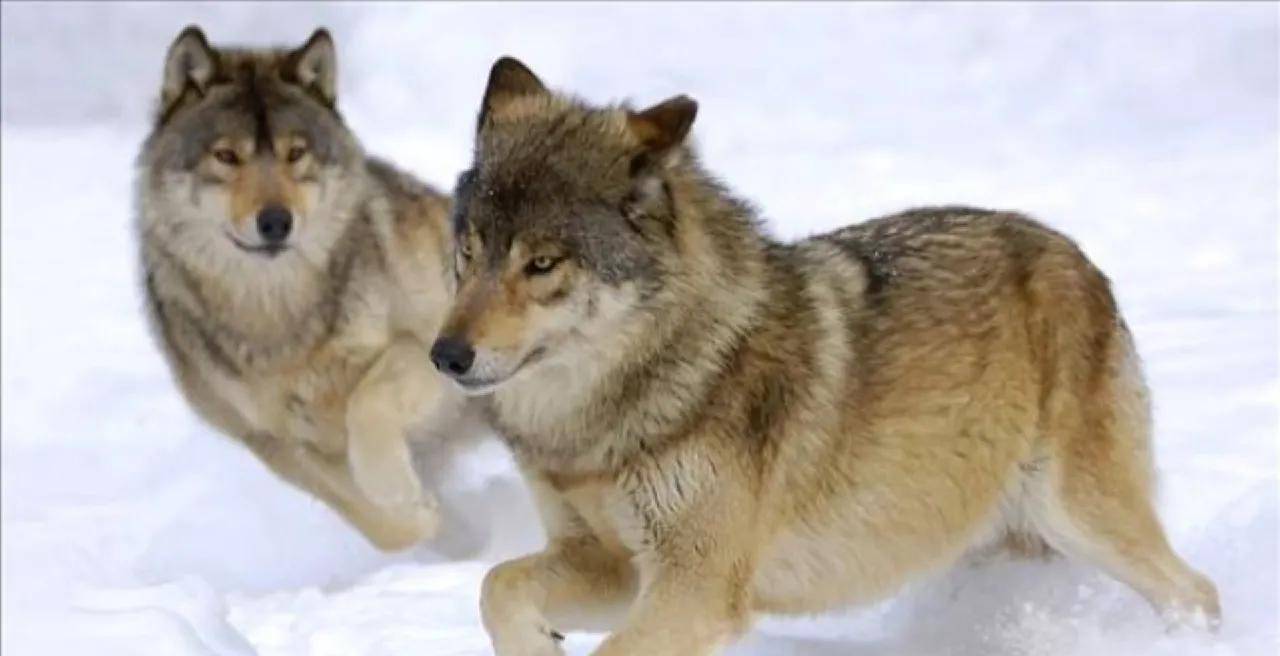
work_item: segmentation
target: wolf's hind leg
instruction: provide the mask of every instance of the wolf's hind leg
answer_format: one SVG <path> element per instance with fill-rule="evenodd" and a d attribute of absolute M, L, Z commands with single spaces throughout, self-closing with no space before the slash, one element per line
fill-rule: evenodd
<path fill-rule="evenodd" d="M 1132 338 L 1120 317 L 1104 276 L 1079 262 L 1077 253 L 1064 260 L 1048 253 L 1043 256 L 1027 287 L 1032 299 L 1031 327 L 1042 358 L 1041 422 L 1044 466 L 1030 473 L 1034 481 L 1025 500 L 1030 521 L 1051 546 L 1067 555 L 1090 561 L 1141 593 L 1167 622 L 1216 628 L 1222 618 L 1216 587 L 1205 576 L 1188 566 L 1171 548 L 1153 506 L 1154 480 L 1150 400 Z"/>
<path fill-rule="evenodd" d="M 391 507 L 417 505 L 425 494 L 413 466 L 406 430 L 414 421 L 428 412 L 438 398 L 440 382 L 430 367 L 428 355 L 420 343 L 410 338 L 398 338 L 386 349 L 359 384 L 348 402 L 346 422 L 348 457 L 355 481 L 368 497 L 378 504 Z"/>
<path fill-rule="evenodd" d="M 559 645 L 560 631 L 607 627 L 623 615 L 636 590 L 636 576 L 629 561 L 605 550 L 595 537 L 584 536 L 556 540 L 543 552 L 498 564 L 486 575 L 482 588 L 481 603 L 482 619 L 498 656 L 557 656 L 563 653 Z"/>
<path fill-rule="evenodd" d="M 1197 625 L 1214 631 L 1220 623 L 1221 612 L 1216 588 L 1208 578 L 1191 568 L 1172 550 L 1153 506 L 1148 434 L 1149 428 L 1144 412 L 1127 417 L 1120 413 L 1109 421 L 1078 422 L 1071 438 L 1060 442 L 1059 451 L 1041 474 L 1039 489 L 1030 514 L 1032 522 L 1051 546 L 1067 555 L 1091 562 L 1138 591 L 1170 625 Z M 1123 398 L 1114 407 L 1126 407 Z"/>
<path fill-rule="evenodd" d="M 1044 535 L 1055 548 L 1069 555 L 1095 564 L 1141 593 L 1166 621 L 1174 625 L 1199 625 L 1214 631 L 1220 622 L 1221 614 L 1216 588 L 1209 579 L 1189 566 L 1172 550 L 1148 500 L 1136 498 L 1123 499 L 1098 497 L 1092 499 L 1064 498 L 1058 500 L 1058 508 L 1047 513 L 1043 520 Z"/>

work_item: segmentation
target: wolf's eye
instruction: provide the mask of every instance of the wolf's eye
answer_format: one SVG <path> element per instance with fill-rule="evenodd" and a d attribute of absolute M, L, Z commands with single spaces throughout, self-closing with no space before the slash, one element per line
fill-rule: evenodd
<path fill-rule="evenodd" d="M 287 161 L 290 163 L 295 163 L 307 154 L 307 148 L 302 145 L 296 145 L 291 147 L 287 153 Z"/>
<path fill-rule="evenodd" d="M 556 267 L 563 259 L 549 256 L 539 256 L 530 260 L 524 269 L 527 275 L 539 275 L 548 273 Z"/>
<path fill-rule="evenodd" d="M 463 273 L 468 269 L 471 262 L 471 258 L 472 254 L 470 246 L 465 243 L 461 243 L 456 251 L 454 272 L 456 277 L 460 278 Z"/>
<path fill-rule="evenodd" d="M 240 162 L 239 157 L 233 149 L 224 147 L 220 147 L 213 150 L 213 155 L 216 160 L 228 166 L 237 166 Z"/>

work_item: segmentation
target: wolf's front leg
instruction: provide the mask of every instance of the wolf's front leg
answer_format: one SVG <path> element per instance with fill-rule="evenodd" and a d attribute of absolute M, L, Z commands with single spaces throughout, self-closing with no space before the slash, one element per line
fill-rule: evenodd
<path fill-rule="evenodd" d="M 633 567 L 625 558 L 604 549 L 596 538 L 589 536 L 556 539 L 544 552 L 502 563 L 494 568 L 486 575 L 482 588 L 481 603 L 482 619 L 497 656 L 557 656 L 563 653 L 560 647 L 561 631 L 599 627 L 600 620 L 621 613 L 634 596 L 636 578 Z"/>
<path fill-rule="evenodd" d="M 643 540 L 647 548 L 635 557 L 643 583 L 641 593 L 622 628 L 605 641 L 596 652 L 595 656 L 705 656 L 717 653 L 748 628 L 751 617 L 755 513 L 753 500 L 726 462 L 712 469 L 705 464 L 711 459 L 704 457 L 680 462 L 678 457 L 630 477 L 629 499 L 636 503 L 639 526 L 650 533 Z"/>
<path fill-rule="evenodd" d="M 352 479 L 350 468 L 341 456 L 331 457 L 320 453 L 307 444 L 283 441 L 267 434 L 249 434 L 241 439 L 260 460 L 281 478 L 319 498 L 341 515 L 378 548 L 385 551 L 397 551 L 413 546 L 434 533 L 439 523 L 438 513 L 434 507 L 420 505 L 393 509 L 376 505 L 367 499 Z"/>
<path fill-rule="evenodd" d="M 706 656 L 717 654 L 748 627 L 750 620 L 748 578 L 749 567 L 742 561 L 714 562 L 715 558 L 660 565 L 630 614 L 624 627 L 604 642 L 594 656 L 627 656 L 641 654 L 652 656 Z"/>
<path fill-rule="evenodd" d="M 395 340 L 381 355 L 355 389 L 348 403 L 346 420 L 348 457 L 355 481 L 369 498 L 380 505 L 391 507 L 419 506 L 425 493 L 414 469 L 411 452 L 406 441 L 408 427 L 431 411 L 439 400 L 441 381 L 432 366 L 425 348 L 415 339 L 403 337 Z"/>

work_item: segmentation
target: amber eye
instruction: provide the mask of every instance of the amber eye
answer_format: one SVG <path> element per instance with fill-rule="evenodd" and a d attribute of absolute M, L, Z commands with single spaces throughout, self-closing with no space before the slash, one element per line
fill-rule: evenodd
<path fill-rule="evenodd" d="M 563 259 L 549 256 L 538 256 L 530 260 L 524 269 L 528 275 L 539 275 L 548 273 L 556 267 Z"/>
<path fill-rule="evenodd" d="M 454 272 L 456 277 L 461 278 L 462 274 L 466 272 L 470 265 L 472 253 L 469 244 L 463 243 L 458 246 L 455 254 L 454 267 Z"/>
<path fill-rule="evenodd" d="M 233 149 L 224 147 L 218 147 L 213 150 L 213 155 L 217 161 L 229 166 L 237 166 L 240 162 L 239 157 Z"/>
<path fill-rule="evenodd" d="M 291 147 L 287 153 L 287 161 L 290 163 L 295 163 L 307 154 L 307 148 L 302 145 L 296 145 Z"/>

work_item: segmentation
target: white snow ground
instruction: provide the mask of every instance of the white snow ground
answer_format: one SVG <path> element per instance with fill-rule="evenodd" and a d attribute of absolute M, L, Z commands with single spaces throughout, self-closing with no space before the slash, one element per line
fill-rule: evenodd
<path fill-rule="evenodd" d="M 3 46 L 0 103 L 2 290 L 2 648 L 5 654 L 473 655 L 489 652 L 475 612 L 479 581 L 489 564 L 538 546 L 538 531 L 501 448 L 492 443 L 463 459 L 449 484 L 457 514 L 449 540 L 397 558 L 378 555 L 318 503 L 272 479 L 249 455 L 198 423 L 177 395 L 141 318 L 131 231 L 131 162 L 144 132 L 164 49 L 184 23 L 200 22 L 215 41 L 300 42 L 318 22 L 333 28 L 340 49 L 342 107 L 367 146 L 445 187 L 466 162 L 476 106 L 489 63 L 504 52 L 521 56 L 548 81 L 598 100 L 631 97 L 646 103 L 685 91 L 702 102 L 695 133 L 710 167 L 763 208 L 778 235 L 797 236 L 913 205 L 958 202 L 1027 210 L 1074 236 L 1112 278 L 1145 357 L 1157 405 L 1157 459 L 1163 482 L 1162 512 L 1176 548 L 1219 583 L 1226 615 L 1221 635 L 1166 634 L 1134 593 L 1089 568 L 1070 563 L 1004 564 L 940 575 L 876 606 L 808 619 L 766 618 L 732 654 L 1274 654 L 1277 649 L 1277 11 L 1275 5 L 1049 5 L 593 6 L 25 5 L 0 6 Z M 585 654 L 599 637 L 571 636 L 570 652 Z"/>

